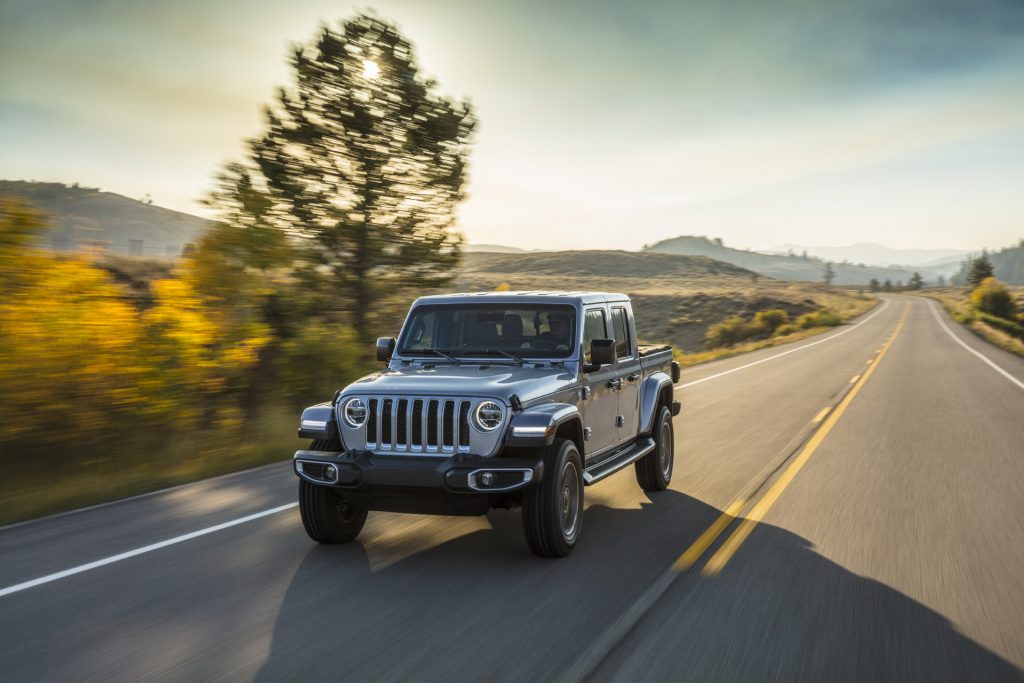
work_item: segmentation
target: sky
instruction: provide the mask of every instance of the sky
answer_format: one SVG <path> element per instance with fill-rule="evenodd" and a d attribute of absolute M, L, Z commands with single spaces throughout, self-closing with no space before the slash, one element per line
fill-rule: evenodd
<path fill-rule="evenodd" d="M 684 233 L 720 237 L 729 245 L 762 250 L 783 243 L 830 246 L 872 241 L 896 247 L 977 249 L 1015 244 L 1024 234 L 1024 3 L 1019 0 L 781 0 L 492 2 L 488 0 L 386 0 L 369 5 L 319 1 L 0 0 L 0 178 L 77 182 L 191 213 L 210 215 L 200 203 L 221 166 L 244 155 L 244 140 L 260 132 L 261 108 L 291 79 L 286 63 L 291 43 L 309 41 L 320 23 L 334 24 L 366 8 L 395 23 L 414 44 L 421 70 L 437 79 L 441 93 L 473 102 L 479 123 L 471 158 L 467 201 L 459 208 L 458 225 L 468 241 L 547 249 L 635 248 Z"/>

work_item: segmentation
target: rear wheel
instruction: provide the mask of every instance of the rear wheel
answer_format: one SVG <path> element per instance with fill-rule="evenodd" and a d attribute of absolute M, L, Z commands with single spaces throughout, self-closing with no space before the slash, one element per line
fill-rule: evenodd
<path fill-rule="evenodd" d="M 674 464 L 674 433 L 671 413 L 668 407 L 662 405 L 659 409 L 653 434 L 656 449 L 635 463 L 635 470 L 637 481 L 645 491 L 661 491 L 667 488 L 671 480 Z"/>
<path fill-rule="evenodd" d="M 299 487 L 299 507 L 304 528 L 311 539 L 323 544 L 336 544 L 348 542 L 355 539 L 362 530 L 368 514 L 366 509 L 346 502 L 338 492 L 328 487 L 317 485 L 300 478 Z M 310 450 L 341 451 L 340 443 L 335 440 L 318 440 L 311 444 Z"/>
<path fill-rule="evenodd" d="M 583 515 L 583 492 L 582 463 L 578 450 L 571 440 L 557 439 L 544 452 L 544 475 L 542 481 L 524 492 L 522 502 L 524 531 L 529 546 L 534 553 L 543 557 L 564 557 L 572 551 L 578 539 Z"/>

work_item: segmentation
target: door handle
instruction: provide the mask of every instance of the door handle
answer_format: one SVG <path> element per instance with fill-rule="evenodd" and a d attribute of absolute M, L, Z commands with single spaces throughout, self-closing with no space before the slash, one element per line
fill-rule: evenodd
<path fill-rule="evenodd" d="M 627 378 L 627 380 L 631 383 L 636 382 L 640 377 L 640 375 L 636 373 L 632 374 L 630 374 Z"/>
<path fill-rule="evenodd" d="M 622 386 L 622 378 L 616 378 L 608 381 L 607 386 L 612 389 L 616 389 Z"/>

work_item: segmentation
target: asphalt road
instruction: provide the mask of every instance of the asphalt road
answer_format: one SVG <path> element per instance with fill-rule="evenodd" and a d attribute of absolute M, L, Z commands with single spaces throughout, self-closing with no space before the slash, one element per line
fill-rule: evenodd
<path fill-rule="evenodd" d="M 285 462 L 91 509 L 0 529 L 0 674 L 4 681 L 93 680 L 516 680 L 1024 680 L 1024 361 L 976 340 L 925 299 L 892 296 L 875 312 L 819 338 L 688 369 L 677 392 L 684 406 L 677 424 L 677 467 L 671 490 L 646 497 L 629 469 L 589 489 L 581 542 L 571 557 L 557 561 L 534 558 L 522 538 L 518 511 L 500 511 L 481 518 L 441 518 L 372 513 L 359 542 L 339 547 L 319 547 L 306 538 L 294 506 L 297 481 Z"/>

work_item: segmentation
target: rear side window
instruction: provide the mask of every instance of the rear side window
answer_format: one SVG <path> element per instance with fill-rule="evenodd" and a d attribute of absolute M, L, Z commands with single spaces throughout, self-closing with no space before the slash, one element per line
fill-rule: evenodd
<path fill-rule="evenodd" d="M 591 363 L 591 342 L 596 339 L 607 339 L 607 331 L 606 326 L 605 313 L 603 309 L 589 309 L 585 311 L 584 322 L 584 357 L 586 363 Z"/>
<path fill-rule="evenodd" d="M 631 345 L 628 332 L 628 319 L 626 309 L 622 307 L 616 307 L 612 309 L 612 320 L 614 331 L 614 338 L 616 342 L 616 357 L 620 359 L 631 356 Z"/>

